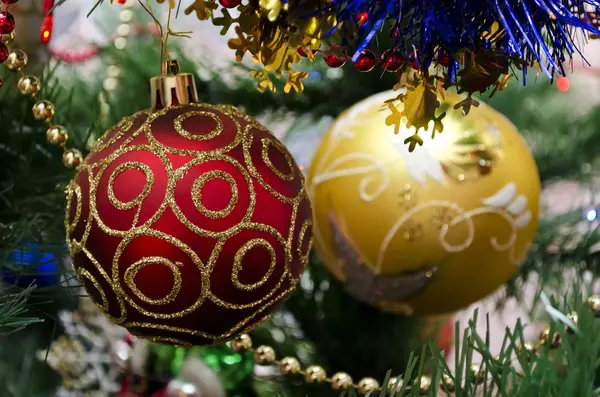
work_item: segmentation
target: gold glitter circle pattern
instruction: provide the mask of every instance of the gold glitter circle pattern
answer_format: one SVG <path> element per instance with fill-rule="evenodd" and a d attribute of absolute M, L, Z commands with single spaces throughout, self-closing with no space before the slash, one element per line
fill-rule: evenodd
<path fill-rule="evenodd" d="M 235 207 L 238 199 L 238 191 L 236 183 L 233 177 L 229 174 L 220 170 L 214 170 L 204 174 L 195 181 L 192 190 L 192 195 L 194 203 L 199 212 L 208 217 L 216 219 L 217 218 L 222 218 L 229 215 Z M 207 182 L 215 179 L 219 179 L 223 180 L 229 184 L 231 191 L 231 197 L 227 206 L 220 210 L 210 210 L 206 208 L 202 202 L 202 189 Z"/>
<path fill-rule="evenodd" d="M 68 244 L 76 274 L 90 290 L 92 299 L 116 323 L 126 327 L 134 334 L 157 343 L 185 346 L 228 340 L 238 334 L 255 328 L 268 319 L 275 307 L 294 290 L 307 263 L 312 245 L 312 213 L 302 174 L 287 149 L 263 126 L 234 107 L 227 105 L 192 104 L 175 106 L 157 111 L 143 111 L 125 119 L 107 132 L 96 144 L 68 187 L 65 226 Z M 140 273 L 163 267 L 172 272 L 172 279 L 161 281 L 171 284 L 164 296 L 149 296 L 148 285 L 136 285 Z M 221 209 L 208 209 L 205 194 L 215 194 L 214 189 L 203 191 L 207 183 L 216 179 L 226 182 L 230 194 L 228 203 Z M 140 171 L 145 179 L 143 190 L 135 197 L 124 202 L 114 191 L 126 189 L 127 177 L 141 178 Z M 259 208 L 278 208 L 277 216 L 289 217 L 289 230 L 279 230 L 269 221 L 270 211 L 255 211 Z M 186 121 L 196 117 L 204 117 L 213 121 L 206 133 L 196 134 Z M 265 264 L 252 263 L 254 250 L 266 251 Z M 166 231 L 160 221 L 167 216 L 174 232 Z M 224 265 L 229 269 L 229 283 L 223 280 Z M 288 169 L 281 170 L 275 165 L 286 164 Z M 207 317 L 222 324 L 211 324 Z M 262 274 L 256 274 L 257 265 Z"/>

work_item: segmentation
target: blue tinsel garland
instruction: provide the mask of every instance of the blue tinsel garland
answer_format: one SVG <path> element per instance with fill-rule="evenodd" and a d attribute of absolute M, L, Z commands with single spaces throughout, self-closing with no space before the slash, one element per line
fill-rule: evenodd
<path fill-rule="evenodd" d="M 486 32 L 490 32 L 496 22 L 504 34 L 493 42 L 504 54 L 517 56 L 529 64 L 536 62 L 548 77 L 564 73 L 562 63 L 573 54 L 579 51 L 578 46 L 582 43 L 586 33 L 600 34 L 597 24 L 592 20 L 596 13 L 600 14 L 600 1 L 594 0 L 333 0 L 326 9 L 335 11 L 338 21 L 357 26 L 356 22 L 360 17 L 361 23 L 358 27 L 358 36 L 349 41 L 339 29 L 344 44 L 352 43 L 354 60 L 368 47 L 378 32 L 391 34 L 395 39 L 395 47 L 421 67 L 426 67 L 443 51 L 449 59 L 449 69 L 455 69 L 456 61 L 453 56 L 462 49 L 477 53 L 491 46 L 490 40 L 484 39 Z"/>

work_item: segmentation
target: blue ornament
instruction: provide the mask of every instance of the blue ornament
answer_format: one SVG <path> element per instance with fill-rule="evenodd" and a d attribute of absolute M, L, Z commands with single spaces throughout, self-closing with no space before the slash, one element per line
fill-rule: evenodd
<path fill-rule="evenodd" d="M 47 287 L 58 284 L 60 280 L 59 262 L 54 253 L 43 252 L 38 244 L 32 243 L 26 243 L 20 248 L 11 253 L 7 259 L 6 263 L 0 263 L 0 279 L 3 283 L 14 285 L 25 288 L 34 283 L 39 288 Z"/>

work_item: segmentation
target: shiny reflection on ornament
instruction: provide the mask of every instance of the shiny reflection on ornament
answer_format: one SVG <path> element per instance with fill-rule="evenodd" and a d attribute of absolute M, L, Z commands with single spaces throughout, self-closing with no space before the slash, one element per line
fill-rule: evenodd
<path fill-rule="evenodd" d="M 139 299 L 151 305 L 164 305 L 173 302 L 178 295 L 181 289 L 182 281 L 181 274 L 177 265 L 165 258 L 156 256 L 141 259 L 130 266 L 126 269 L 124 277 L 126 284 Z M 173 286 L 170 291 L 165 297 L 158 299 L 152 299 L 139 290 L 135 282 L 135 278 L 139 271 L 148 266 L 157 266 L 162 265 L 170 269 L 173 274 Z"/>
<path fill-rule="evenodd" d="M 590 209 L 586 214 L 586 219 L 591 222 L 596 220 L 597 218 L 597 211 L 594 209 Z"/>

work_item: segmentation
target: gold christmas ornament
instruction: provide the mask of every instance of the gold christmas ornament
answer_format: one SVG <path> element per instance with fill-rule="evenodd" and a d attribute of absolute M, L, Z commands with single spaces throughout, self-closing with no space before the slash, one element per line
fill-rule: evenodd
<path fill-rule="evenodd" d="M 445 121 L 444 133 L 431 139 L 433 124 L 424 136 L 425 144 L 411 152 L 402 140 L 412 131 L 402 122 L 400 134 L 394 134 L 394 125 L 386 125 L 387 112 L 384 101 L 393 95 L 386 91 L 358 103 L 340 116 L 325 135 L 309 169 L 307 184 L 312 200 L 315 219 L 315 248 L 322 261 L 353 297 L 384 311 L 407 315 L 433 315 L 455 311 L 485 297 L 511 278 L 526 257 L 535 235 L 538 223 L 540 180 L 534 160 L 523 138 L 505 117 L 484 104 L 471 110 L 471 117 L 465 118 L 451 111 Z M 442 106 L 449 106 L 462 100 L 463 96 L 448 92 Z"/>
<path fill-rule="evenodd" d="M 36 102 L 32 109 L 33 113 L 35 119 L 39 121 L 45 121 L 49 120 L 53 117 L 55 113 L 55 109 L 53 104 L 46 100 L 41 100 Z"/>
<path fill-rule="evenodd" d="M 472 364 L 470 368 L 471 378 L 472 383 L 475 384 L 480 384 L 484 382 L 485 380 L 485 372 L 483 368 L 483 367 L 478 364 Z"/>
<path fill-rule="evenodd" d="M 15 49 L 9 53 L 8 57 L 4 63 L 5 66 L 10 70 L 15 71 L 19 71 L 26 66 L 28 62 L 28 58 L 27 54 L 23 51 L 18 49 Z"/>
<path fill-rule="evenodd" d="M 379 383 L 373 378 L 368 377 L 362 379 L 359 382 L 357 387 L 358 391 L 361 395 L 366 395 L 367 393 L 371 393 L 377 391 L 379 387 Z"/>
<path fill-rule="evenodd" d="M 453 379 L 448 375 L 443 373 L 441 381 L 440 379 L 441 388 L 443 391 L 451 393 L 454 392 L 455 388 L 455 383 Z"/>
<path fill-rule="evenodd" d="M 254 353 L 254 359 L 257 364 L 262 365 L 270 365 L 274 363 L 276 359 L 276 355 L 274 350 L 272 347 L 263 345 L 258 347 Z"/>
<path fill-rule="evenodd" d="M 422 376 L 419 382 L 419 390 L 421 395 L 424 395 L 428 393 L 430 389 L 432 381 L 430 380 L 432 379 L 427 376 Z"/>
<path fill-rule="evenodd" d="M 596 317 L 600 317 L 600 297 L 593 296 L 587 299 L 587 301 L 590 307 L 590 310 L 593 312 Z"/>
<path fill-rule="evenodd" d="M 68 149 L 64 152 L 62 157 L 64 166 L 71 169 L 76 167 L 80 165 L 83 160 L 83 158 L 82 154 L 79 150 L 71 148 L 72 149 Z"/>
<path fill-rule="evenodd" d="M 305 378 L 308 383 L 321 383 L 325 381 L 326 379 L 326 372 L 321 366 L 315 365 L 308 367 L 305 372 Z"/>
<path fill-rule="evenodd" d="M 388 392 L 392 393 L 394 390 L 394 387 L 397 394 L 401 391 L 403 384 L 403 379 L 398 377 L 390 377 L 389 381 L 387 386 Z"/>
<path fill-rule="evenodd" d="M 14 31 L 9 33 L 0 35 L 0 40 L 7 44 L 11 43 L 14 39 L 14 36 L 15 38 Z"/>
<path fill-rule="evenodd" d="M 552 335 L 551 342 L 548 346 L 548 342 L 550 338 L 550 328 L 545 328 L 541 333 L 539 338 L 540 344 L 540 345 L 547 346 L 551 348 L 558 348 L 561 344 L 562 340 L 560 334 L 556 332 Z"/>
<path fill-rule="evenodd" d="M 332 388 L 336 391 L 341 391 L 349 389 L 353 385 L 353 381 L 351 377 L 346 373 L 342 372 L 338 372 L 331 378 Z"/>
<path fill-rule="evenodd" d="M 69 138 L 68 132 L 66 128 L 60 125 L 54 125 L 49 128 L 46 133 L 47 142 L 54 145 L 60 145 L 65 144 L 68 140 L 68 136 Z"/>
<path fill-rule="evenodd" d="M 236 352 L 242 352 L 250 350 L 252 347 L 252 341 L 249 335 L 247 334 L 243 334 L 238 336 L 230 342 L 232 350 Z"/>
<path fill-rule="evenodd" d="M 21 94 L 30 96 L 34 95 L 38 93 L 41 87 L 40 81 L 37 77 L 33 76 L 24 76 L 19 80 L 18 84 L 18 88 Z"/>
<path fill-rule="evenodd" d="M 289 375 L 298 373 L 301 369 L 301 366 L 299 362 L 296 358 L 292 357 L 286 357 L 281 360 L 280 365 L 280 372 L 284 375 Z"/>

